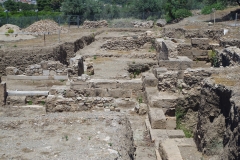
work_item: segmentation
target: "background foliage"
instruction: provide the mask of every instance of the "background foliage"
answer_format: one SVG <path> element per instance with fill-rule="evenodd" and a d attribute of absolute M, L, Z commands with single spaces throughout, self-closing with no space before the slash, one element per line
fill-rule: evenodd
<path fill-rule="evenodd" d="M 101 15 L 105 15 L 106 17 L 117 18 L 128 16 L 133 16 L 131 17 L 146 19 L 165 18 L 168 22 L 176 19 L 180 19 L 191 15 L 190 9 L 202 9 L 202 14 L 208 14 L 212 12 L 212 8 L 219 10 L 223 9 L 229 4 L 236 5 L 240 4 L 240 0 L 37 0 L 37 5 L 28 4 L 26 3 L 16 2 L 13 0 L 7 0 L 0 8 L 0 17 L 6 17 L 7 13 L 3 11 L 8 9 L 8 16 L 11 17 L 32 16 L 43 15 L 51 15 L 55 16 L 60 15 L 80 15 L 84 19 L 93 19 L 99 17 L 105 17 Z M 38 13 L 35 11 L 38 10 Z"/>

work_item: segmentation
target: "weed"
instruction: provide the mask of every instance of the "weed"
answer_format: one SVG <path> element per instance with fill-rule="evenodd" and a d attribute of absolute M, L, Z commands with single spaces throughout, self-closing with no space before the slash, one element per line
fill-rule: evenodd
<path fill-rule="evenodd" d="M 182 124 L 181 123 L 182 118 L 184 117 L 186 113 L 182 110 L 178 108 L 178 110 L 177 108 L 175 112 L 176 120 L 176 129 L 180 129 L 183 130 L 183 131 L 185 135 L 185 137 L 189 138 L 193 137 L 193 135 L 192 131 L 191 131 L 188 129 Z"/>
<path fill-rule="evenodd" d="M 32 105 L 34 103 L 32 101 L 28 101 L 28 105 Z"/>
<path fill-rule="evenodd" d="M 143 99 L 144 98 L 140 97 L 138 99 L 139 104 L 142 103 L 143 103 Z"/>
<path fill-rule="evenodd" d="M 199 61 L 199 60 L 197 57 L 196 62 L 197 65 Z"/>
<path fill-rule="evenodd" d="M 10 34 L 6 32 L 5 35 L 7 36 L 11 35 Z"/>
<path fill-rule="evenodd" d="M 16 43 L 13 47 L 17 47 Z"/>
<path fill-rule="evenodd" d="M 63 140 L 64 138 L 67 142 L 69 139 L 68 135 L 66 135 L 62 137 Z"/>
<path fill-rule="evenodd" d="M 209 55 L 209 59 L 210 61 L 212 66 L 215 67 L 219 67 L 219 59 L 217 55 L 216 51 L 212 50 L 208 52 L 210 53 L 209 54 L 208 57 Z"/>
<path fill-rule="evenodd" d="M 64 82 L 66 80 L 59 80 L 60 82 Z"/>
<path fill-rule="evenodd" d="M 91 140 L 91 136 L 89 136 L 88 139 Z"/>
<path fill-rule="evenodd" d="M 135 64 L 137 62 L 133 61 L 132 64 Z"/>
<path fill-rule="evenodd" d="M 44 105 L 45 105 L 46 102 L 45 101 L 41 101 L 41 104 Z"/>
<path fill-rule="evenodd" d="M 112 143 L 108 143 L 110 147 L 111 145 L 112 147 Z"/>
<path fill-rule="evenodd" d="M 180 94 L 182 91 L 183 87 L 182 86 L 178 86 L 179 92 Z"/>
<path fill-rule="evenodd" d="M 14 30 L 10 28 L 9 30 L 8 28 L 8 33 L 14 33 Z"/>
<path fill-rule="evenodd" d="M 96 54 L 95 56 L 94 54 L 94 60 L 98 59 L 97 58 Z"/>

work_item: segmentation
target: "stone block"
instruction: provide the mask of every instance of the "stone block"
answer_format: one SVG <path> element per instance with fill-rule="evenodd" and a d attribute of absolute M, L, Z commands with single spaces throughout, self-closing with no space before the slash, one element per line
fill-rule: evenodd
<path fill-rule="evenodd" d="M 181 130 L 166 130 L 167 133 L 169 138 L 184 138 L 185 136 L 184 132 Z"/>
<path fill-rule="evenodd" d="M 116 80 L 102 79 L 92 79 L 89 81 L 90 87 L 91 88 L 102 88 L 115 89 L 117 88 L 116 84 L 117 84 Z"/>
<path fill-rule="evenodd" d="M 49 76 L 50 72 L 49 70 L 43 70 L 43 76 Z"/>
<path fill-rule="evenodd" d="M 110 97 L 117 98 L 131 98 L 132 96 L 132 90 L 120 89 L 109 89 L 108 92 Z"/>
<path fill-rule="evenodd" d="M 153 68 L 153 70 L 152 70 L 155 77 L 158 77 L 158 75 L 163 73 L 167 72 L 167 68 L 163 67 L 156 67 L 158 68 Z"/>
<path fill-rule="evenodd" d="M 75 82 L 71 82 L 70 84 L 70 88 L 74 90 L 80 90 L 84 89 L 89 88 L 89 82 L 87 81 L 79 81 Z"/>
<path fill-rule="evenodd" d="M 162 43 L 162 47 L 160 52 L 159 53 L 159 60 L 168 60 L 168 58 L 175 58 L 177 55 L 177 44 L 170 40 L 164 40 Z"/>
<path fill-rule="evenodd" d="M 50 70 L 49 75 L 52 76 L 56 75 L 56 72 L 54 70 Z"/>
<path fill-rule="evenodd" d="M 117 80 L 117 88 L 127 89 L 131 89 L 133 92 L 137 92 L 142 91 L 143 88 L 141 79 L 134 79 L 130 80 Z"/>
<path fill-rule="evenodd" d="M 170 139 L 166 139 L 162 141 L 161 140 L 159 147 L 159 151 L 161 156 L 163 160 L 183 160 L 179 149 L 177 145 L 174 140 Z"/>
<path fill-rule="evenodd" d="M 153 75 L 155 74 L 150 73 L 152 74 L 149 73 L 147 74 L 144 75 L 144 73 L 142 77 L 143 81 L 143 86 L 146 87 L 156 87 L 158 84 L 158 79 Z"/>
<path fill-rule="evenodd" d="M 24 105 L 26 104 L 26 96 L 8 96 L 6 101 L 7 103 L 7 105 L 15 106 Z"/>
<path fill-rule="evenodd" d="M 201 49 L 206 50 L 210 49 L 209 40 L 208 38 L 192 38 L 191 41 L 192 47 L 198 48 Z"/>
<path fill-rule="evenodd" d="M 149 119 L 151 124 L 151 128 L 154 129 L 165 129 L 166 127 L 166 118 L 162 109 L 156 108 L 149 108 Z"/>
<path fill-rule="evenodd" d="M 0 85 L 0 106 L 2 106 L 6 104 L 6 98 L 7 94 L 6 89 L 6 82 L 1 82 Z"/>

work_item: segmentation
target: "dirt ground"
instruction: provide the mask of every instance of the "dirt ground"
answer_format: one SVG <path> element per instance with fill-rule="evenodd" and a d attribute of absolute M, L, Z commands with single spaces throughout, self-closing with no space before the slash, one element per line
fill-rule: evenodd
<path fill-rule="evenodd" d="M 133 145 L 131 127 L 127 118 L 122 114 L 115 112 L 83 112 L 79 113 L 57 113 L 27 117 L 8 117 L 1 115 L 0 125 L 1 131 L 0 142 L 0 159 L 69 159 L 110 160 L 117 159 L 130 160 L 133 155 L 134 150 Z"/>

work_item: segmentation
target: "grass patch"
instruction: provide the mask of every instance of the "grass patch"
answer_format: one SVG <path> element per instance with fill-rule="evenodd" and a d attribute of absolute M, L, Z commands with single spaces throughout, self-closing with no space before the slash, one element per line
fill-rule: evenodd
<path fill-rule="evenodd" d="M 29 104 L 27 105 L 32 105 L 34 103 L 31 101 L 26 102 Z"/>
<path fill-rule="evenodd" d="M 184 117 L 186 113 L 182 110 L 178 108 L 178 110 L 177 108 L 175 113 L 176 117 L 176 129 L 184 130 L 183 131 L 184 133 L 186 138 L 192 138 L 193 136 L 193 135 L 192 131 L 191 131 L 184 126 L 181 122 L 181 121 Z"/>
<path fill-rule="evenodd" d="M 143 103 L 143 99 L 144 98 L 140 97 L 138 99 L 139 104 L 142 103 Z"/>
<path fill-rule="evenodd" d="M 9 30 L 8 28 L 8 33 L 14 33 L 14 30 L 10 28 Z"/>

